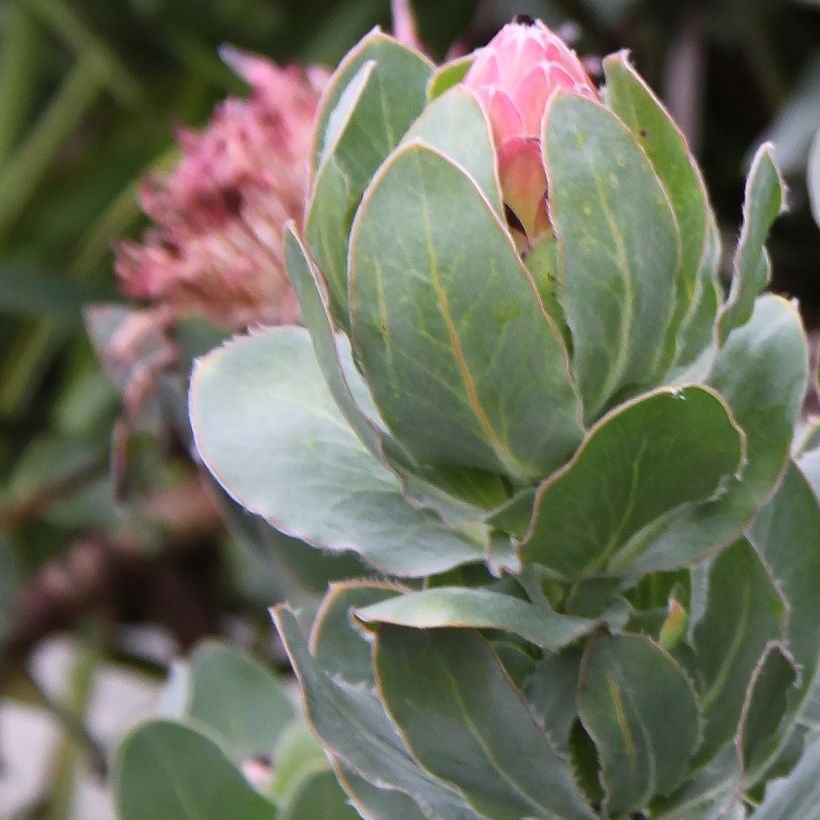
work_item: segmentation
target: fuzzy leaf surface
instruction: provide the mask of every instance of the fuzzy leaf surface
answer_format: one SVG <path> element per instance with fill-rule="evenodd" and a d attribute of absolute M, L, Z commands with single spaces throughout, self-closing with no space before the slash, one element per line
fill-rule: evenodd
<path fill-rule="evenodd" d="M 552 220 L 557 232 L 561 264 L 563 305 L 573 342 L 573 369 L 583 398 L 585 417 L 590 421 L 600 416 L 615 395 L 637 392 L 640 385 L 655 384 L 663 368 L 664 340 L 675 309 L 675 280 L 680 252 L 680 233 L 665 191 L 649 159 L 627 128 L 603 106 L 575 95 L 561 94 L 554 97 L 545 117 L 543 141 L 549 188 Z"/>
<path fill-rule="evenodd" d="M 351 236 L 350 297 L 353 344 L 384 421 L 405 449 L 421 464 L 455 465 L 509 475 L 520 480 L 531 480 L 546 474 L 565 460 L 581 438 L 578 403 L 560 335 L 546 314 L 528 272 L 519 259 L 510 236 L 472 179 L 437 150 L 411 143 L 397 150 L 376 176 L 361 204 Z"/>
<path fill-rule="evenodd" d="M 793 820 L 793 818 L 815 818 L 820 801 L 820 736 L 808 746 L 796 767 L 788 777 L 771 782 L 767 788 L 764 803 L 751 815 L 751 820 Z"/>
<path fill-rule="evenodd" d="M 751 318 L 756 298 L 771 279 L 771 266 L 765 243 L 769 230 L 783 207 L 783 183 L 774 161 L 772 144 L 764 144 L 757 151 L 747 179 L 743 211 L 744 217 L 743 226 L 734 259 L 734 273 L 728 303 L 719 321 L 719 336 L 722 344 L 733 330 L 744 324 Z"/>
<path fill-rule="evenodd" d="M 666 388 L 615 409 L 592 429 L 571 462 L 539 486 L 530 530 L 522 545 L 524 560 L 545 565 L 565 579 L 578 580 L 588 575 L 605 571 L 609 562 L 642 529 L 683 503 L 707 499 L 716 493 L 726 476 L 732 475 L 740 468 L 743 451 L 743 438 L 719 396 L 705 388 L 694 386 L 677 391 Z"/>
<path fill-rule="evenodd" d="M 655 794 L 668 794 L 678 786 L 686 774 L 688 759 L 699 739 L 699 714 L 695 695 L 689 682 L 677 663 L 649 639 L 634 635 L 597 637 L 588 644 L 582 666 L 578 692 L 579 716 L 595 743 L 602 763 L 602 781 L 606 790 L 608 810 L 614 813 L 643 809 Z"/>
<path fill-rule="evenodd" d="M 593 816 L 574 782 L 568 761 L 559 755 L 533 717 L 520 691 L 510 681 L 488 643 L 473 631 L 447 629 L 423 630 L 387 625 L 377 626 L 374 663 L 382 699 L 416 757 L 433 773 L 459 787 L 470 804 L 483 816 L 504 820 L 533 817 L 559 817 L 588 818 Z"/>
<path fill-rule="evenodd" d="M 395 476 L 371 456 L 345 420 L 327 388 L 306 331 L 300 328 L 274 328 L 232 341 L 197 362 L 191 385 L 190 412 L 198 452 L 215 477 L 233 498 L 286 533 L 333 552 L 352 551 L 383 571 L 395 575 L 422 576 L 443 571 L 459 564 L 483 559 L 483 546 L 443 526 L 434 513 L 407 505 Z"/>

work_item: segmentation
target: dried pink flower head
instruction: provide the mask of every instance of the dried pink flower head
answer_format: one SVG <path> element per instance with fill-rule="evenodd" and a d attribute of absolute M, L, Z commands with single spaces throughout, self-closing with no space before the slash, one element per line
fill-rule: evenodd
<path fill-rule="evenodd" d="M 521 16 L 502 28 L 486 47 L 481 48 L 462 83 L 476 93 L 490 120 L 498 157 L 500 179 L 505 203 L 522 227 L 531 245 L 550 230 L 546 203 L 546 179 L 541 150 L 541 124 L 548 101 L 557 90 L 566 90 L 595 100 L 599 99 L 596 89 L 576 54 L 553 32 L 540 21 Z"/>
<path fill-rule="evenodd" d="M 263 58 L 226 49 L 223 57 L 252 87 L 249 99 L 229 98 L 220 105 L 204 132 L 181 130 L 178 135 L 183 158 L 168 176 L 154 175 L 143 181 L 139 204 L 155 225 L 144 234 L 142 244 L 124 243 L 118 248 L 116 268 L 123 291 L 133 297 L 151 300 L 182 314 L 199 314 L 221 325 L 238 328 L 254 323 L 289 323 L 298 320 L 298 304 L 285 272 L 282 230 L 287 219 L 302 221 L 313 118 L 327 74 L 319 68 L 279 67 Z"/>

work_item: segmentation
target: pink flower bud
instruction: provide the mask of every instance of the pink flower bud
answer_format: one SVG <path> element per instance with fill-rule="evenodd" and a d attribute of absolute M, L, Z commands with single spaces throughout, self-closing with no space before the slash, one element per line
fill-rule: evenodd
<path fill-rule="evenodd" d="M 497 151 L 501 185 L 505 204 L 523 229 L 530 245 L 550 230 L 546 201 L 546 179 L 541 150 L 541 123 L 549 98 L 560 88 L 598 101 L 597 91 L 575 53 L 554 33 L 540 21 L 520 15 L 512 23 L 505 25 L 486 47 L 481 48 L 462 83 L 476 93 L 489 118 Z"/>
<path fill-rule="evenodd" d="M 148 300 L 179 315 L 198 314 L 218 324 L 238 328 L 254 323 L 291 323 L 298 320 L 298 305 L 285 273 L 282 231 L 288 218 L 301 222 L 314 114 L 327 74 L 319 68 L 279 67 L 263 58 L 226 49 L 222 56 L 252 87 L 249 99 L 229 98 L 220 105 L 205 131 L 181 130 L 178 135 L 183 158 L 168 175 L 152 175 L 143 182 L 139 203 L 155 225 L 143 236 L 142 244 L 122 243 L 117 251 L 116 268 L 123 291 L 130 296 Z"/>

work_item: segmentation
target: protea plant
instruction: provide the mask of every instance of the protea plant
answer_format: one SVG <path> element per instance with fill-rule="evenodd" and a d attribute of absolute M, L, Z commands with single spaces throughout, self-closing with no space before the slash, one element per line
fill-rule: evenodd
<path fill-rule="evenodd" d="M 286 228 L 286 259 L 306 327 L 259 329 L 207 355 L 195 367 L 189 406 L 198 452 L 214 476 L 237 501 L 284 532 L 326 551 L 354 551 L 373 568 L 373 577 L 336 585 L 329 592 L 306 642 L 294 612 L 281 606 L 273 614 L 302 688 L 307 715 L 354 806 L 367 818 L 817 817 L 816 784 L 820 769 L 816 675 L 820 640 L 820 510 L 806 471 L 817 459 L 815 430 L 790 450 L 807 381 L 806 339 L 795 306 L 762 291 L 770 275 L 765 236 L 784 203 L 770 145 L 760 148 L 751 167 L 728 297 L 717 282 L 720 238 L 700 173 L 677 126 L 621 52 L 603 60 L 604 87 L 597 89 L 574 54 L 542 24 L 523 17 L 505 28 L 484 50 L 441 67 L 378 30 L 367 35 L 343 60 L 325 90 L 317 111 L 305 221 Z"/>

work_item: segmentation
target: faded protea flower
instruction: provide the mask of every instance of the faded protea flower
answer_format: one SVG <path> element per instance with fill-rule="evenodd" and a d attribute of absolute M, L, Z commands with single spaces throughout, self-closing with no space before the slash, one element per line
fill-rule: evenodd
<path fill-rule="evenodd" d="M 505 25 L 486 47 L 480 49 L 463 82 L 477 94 L 489 116 L 497 149 L 501 184 L 506 204 L 532 244 L 550 229 L 545 196 L 546 180 L 541 151 L 541 123 L 548 100 L 555 91 L 562 89 L 596 100 L 598 95 L 592 82 L 575 53 L 554 33 L 540 21 L 526 16 L 518 16 L 513 23 Z"/>
<path fill-rule="evenodd" d="M 254 322 L 291 324 L 297 317 L 296 299 L 284 273 L 282 226 L 289 219 L 301 220 L 305 190 L 312 120 L 326 76 L 322 69 L 281 68 L 263 58 L 228 50 L 222 55 L 253 89 L 249 99 L 229 98 L 221 104 L 207 128 L 201 133 L 183 129 L 178 136 L 183 156 L 171 174 L 151 176 L 142 184 L 140 205 L 155 224 L 143 237 L 143 244 L 124 243 L 119 247 L 116 267 L 123 290 L 130 296 L 154 301 L 181 314 L 199 314 L 219 324 L 237 328 Z"/>

